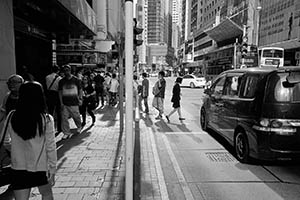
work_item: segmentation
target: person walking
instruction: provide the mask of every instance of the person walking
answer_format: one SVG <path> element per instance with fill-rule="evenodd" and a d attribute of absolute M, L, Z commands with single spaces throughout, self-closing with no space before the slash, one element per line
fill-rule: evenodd
<path fill-rule="evenodd" d="M 164 78 L 165 74 L 164 71 L 160 71 L 158 75 L 158 79 L 159 79 L 155 84 L 154 88 L 153 86 L 153 91 L 152 91 L 154 96 L 152 106 L 157 109 L 159 113 L 158 112 L 158 116 L 154 119 L 160 120 L 158 119 L 161 119 L 164 112 L 164 100 L 165 94 L 166 82 Z"/>
<path fill-rule="evenodd" d="M 2 104 L 0 108 L 0 122 L 4 120 L 10 111 L 15 109 L 16 107 L 19 96 L 19 90 L 20 86 L 24 83 L 24 80 L 20 75 L 14 74 L 8 78 L 7 84 L 9 91 L 5 96 L 3 100 Z"/>
<path fill-rule="evenodd" d="M 182 83 L 182 79 L 181 77 L 177 77 L 175 83 L 173 87 L 172 96 L 171 102 L 173 102 L 173 109 L 167 116 L 166 114 L 166 118 L 168 122 L 169 123 L 170 123 L 170 119 L 169 119 L 171 115 L 175 113 L 177 111 L 179 118 L 180 121 L 185 120 L 185 118 L 183 118 L 181 114 L 180 103 L 180 99 L 181 93 L 180 84 Z"/>
<path fill-rule="evenodd" d="M 46 92 L 46 97 L 49 115 L 50 113 L 54 118 L 56 122 L 56 128 L 57 132 L 61 132 L 62 131 L 61 126 L 61 112 L 59 96 L 58 89 L 58 84 L 59 82 L 62 78 L 58 75 L 59 71 L 59 67 L 56 65 L 55 64 L 52 68 L 52 73 L 46 76 L 46 85 L 47 89 Z"/>
<path fill-rule="evenodd" d="M 71 68 L 69 65 L 65 65 L 63 68 L 65 76 L 59 81 L 59 96 L 61 104 L 62 114 L 62 130 L 64 134 L 63 138 L 61 139 L 66 139 L 70 138 L 72 134 L 71 135 L 70 128 L 68 119 L 70 115 L 73 119 L 77 127 L 77 132 L 80 133 L 82 129 L 81 122 L 81 118 L 79 110 L 79 106 L 82 105 L 83 92 L 82 89 L 80 80 L 78 78 L 71 74 Z"/>
<path fill-rule="evenodd" d="M 19 97 L 16 108 L 10 112 L 6 120 L 5 125 L 7 127 L 6 132 L 1 134 L 8 134 L 11 140 L 7 143 L 5 143 L 6 148 L 10 149 L 11 153 L 11 165 L 12 171 L 11 176 L 11 185 L 16 200 L 28 200 L 30 196 L 31 187 L 38 187 L 38 188 L 43 200 L 53 200 L 53 196 L 52 187 L 55 182 L 55 178 L 57 159 L 54 125 L 54 118 L 49 114 L 47 114 L 47 109 L 46 102 L 42 86 L 40 83 L 32 81 L 21 85 L 19 92 Z"/>
<path fill-rule="evenodd" d="M 145 73 L 142 73 L 142 79 L 143 77 L 142 86 L 142 92 L 141 94 L 142 100 L 144 104 L 145 109 L 144 111 L 147 115 L 149 112 L 148 102 L 149 90 L 149 80 L 147 78 L 147 73 L 143 72 Z"/>
<path fill-rule="evenodd" d="M 111 80 L 109 92 L 110 94 L 110 104 L 108 104 L 113 106 L 117 104 L 117 96 L 119 85 L 119 83 L 116 77 L 116 76 L 115 72 L 113 75 L 112 73 L 112 78 Z"/>
<path fill-rule="evenodd" d="M 107 72 L 105 76 L 104 89 L 104 90 L 106 94 L 106 104 L 109 105 L 110 99 L 110 92 L 109 92 L 111 85 L 111 76 L 109 72 Z"/>
<path fill-rule="evenodd" d="M 92 118 L 92 126 L 94 125 L 96 118 L 93 112 L 93 110 L 95 110 L 98 104 L 96 96 L 96 92 L 92 84 L 92 82 L 89 78 L 88 76 L 84 76 L 82 79 L 83 98 L 83 102 L 80 111 L 81 109 L 82 121 L 82 127 L 84 127 L 86 123 L 86 115 L 87 111 L 88 113 Z"/>
<path fill-rule="evenodd" d="M 104 105 L 104 84 L 105 80 L 103 76 L 103 72 L 99 72 L 101 73 L 97 73 L 97 74 L 94 78 L 95 87 L 96 95 L 98 102 L 101 100 L 101 107 L 105 106 Z"/>

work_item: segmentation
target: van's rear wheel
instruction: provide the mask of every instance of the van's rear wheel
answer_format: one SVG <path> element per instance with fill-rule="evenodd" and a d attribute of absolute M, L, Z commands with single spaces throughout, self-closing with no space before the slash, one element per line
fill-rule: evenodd
<path fill-rule="evenodd" d="M 200 122 L 202 130 L 207 131 L 207 122 L 208 124 L 207 119 L 206 112 L 204 108 L 201 108 L 200 115 Z"/>
<path fill-rule="evenodd" d="M 246 134 L 241 130 L 239 130 L 235 135 L 235 140 L 234 146 L 236 155 L 238 160 L 243 163 L 247 163 L 249 160 L 249 146 Z"/>

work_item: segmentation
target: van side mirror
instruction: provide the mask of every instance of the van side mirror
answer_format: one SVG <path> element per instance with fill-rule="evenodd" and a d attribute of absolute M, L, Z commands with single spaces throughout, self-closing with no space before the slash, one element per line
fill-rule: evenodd
<path fill-rule="evenodd" d="M 207 88 L 204 90 L 204 94 L 210 95 L 211 93 L 211 89 L 209 88 Z"/>

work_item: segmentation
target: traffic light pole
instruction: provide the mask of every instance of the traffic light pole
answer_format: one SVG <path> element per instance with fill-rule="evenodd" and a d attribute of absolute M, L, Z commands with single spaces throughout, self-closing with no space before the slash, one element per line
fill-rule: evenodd
<path fill-rule="evenodd" d="M 247 29 L 247 26 L 245 25 L 243 25 L 243 43 L 247 43 L 247 31 L 246 33 Z M 245 64 L 245 59 L 246 58 L 242 57 L 242 66 L 246 65 Z"/>
<path fill-rule="evenodd" d="M 125 77 L 126 81 L 125 83 L 126 89 L 125 96 L 126 100 L 125 121 L 125 131 L 126 149 L 125 147 L 126 152 L 125 187 L 125 200 L 132 200 L 133 198 L 133 140 L 133 84 L 133 0 L 125 0 Z"/>

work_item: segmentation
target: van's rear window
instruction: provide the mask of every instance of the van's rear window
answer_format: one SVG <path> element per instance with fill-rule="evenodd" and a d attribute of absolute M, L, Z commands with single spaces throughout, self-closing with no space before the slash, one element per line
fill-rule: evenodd
<path fill-rule="evenodd" d="M 278 73 L 270 77 L 267 88 L 266 93 L 266 102 L 271 102 L 269 103 L 276 102 L 300 102 L 300 85 L 299 83 L 295 84 L 288 84 L 286 80 L 286 77 L 290 74 L 286 73 Z"/>

